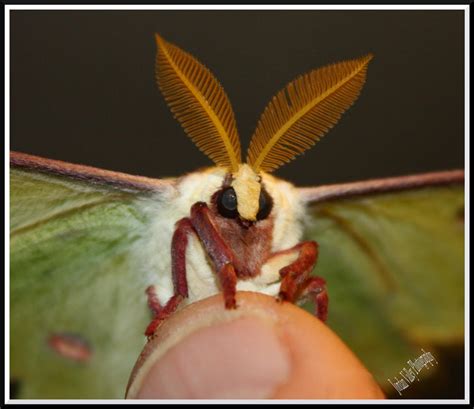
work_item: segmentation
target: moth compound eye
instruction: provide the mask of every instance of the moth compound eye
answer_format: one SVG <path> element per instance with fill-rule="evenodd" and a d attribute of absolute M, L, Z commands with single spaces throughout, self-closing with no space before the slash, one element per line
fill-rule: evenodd
<path fill-rule="evenodd" d="M 219 214 L 227 218 L 234 218 L 238 216 L 237 205 L 237 197 L 235 191 L 232 187 L 230 187 L 223 190 L 219 195 L 217 201 L 217 205 Z"/>
<path fill-rule="evenodd" d="M 259 210 L 257 214 L 257 220 L 261 220 L 266 219 L 269 215 L 272 209 L 273 205 L 273 201 L 271 197 L 262 186 L 261 192 L 260 190 L 259 205 Z"/>

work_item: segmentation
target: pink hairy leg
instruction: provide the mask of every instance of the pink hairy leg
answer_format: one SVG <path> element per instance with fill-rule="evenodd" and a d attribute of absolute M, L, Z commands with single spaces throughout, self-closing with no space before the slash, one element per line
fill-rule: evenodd
<path fill-rule="evenodd" d="M 161 306 L 156 295 L 154 286 L 148 287 L 146 291 L 148 298 L 148 304 L 154 315 L 153 319 L 146 329 L 145 336 L 151 336 L 154 332 L 159 324 L 176 310 L 182 300 L 188 296 L 188 290 L 186 276 L 186 260 L 185 255 L 188 242 L 188 235 L 195 232 L 189 218 L 184 218 L 177 222 L 175 231 L 173 235 L 171 247 L 172 263 L 172 274 L 174 290 L 174 295 L 168 301 L 165 306 Z"/>
<path fill-rule="evenodd" d="M 295 261 L 280 270 L 280 276 L 283 278 L 280 286 L 279 298 L 284 301 L 294 302 L 302 298 L 311 297 L 316 305 L 315 315 L 323 321 L 326 321 L 328 309 L 328 297 L 325 285 L 325 280 L 320 277 L 308 277 L 317 261 L 318 253 L 318 244 L 313 241 L 306 241 L 298 244 L 292 248 L 281 252 L 275 253 L 273 256 L 284 253 L 289 253 L 295 251 L 299 252 L 298 257 Z"/>
<path fill-rule="evenodd" d="M 189 234 L 196 234 L 212 261 L 223 291 L 226 308 L 236 308 L 235 298 L 237 277 L 233 266 L 234 256 L 232 251 L 226 243 L 212 222 L 212 216 L 206 204 L 202 202 L 198 202 L 191 207 L 191 217 L 182 219 L 178 222 L 173 236 L 171 249 L 172 259 L 172 271 L 174 294 L 164 307 L 160 305 L 153 286 L 149 287 L 146 292 L 148 296 L 148 304 L 154 315 L 154 318 L 145 331 L 145 336 L 151 336 L 159 324 L 177 309 L 182 300 L 188 296 L 188 287 L 186 275 L 186 252 Z"/>

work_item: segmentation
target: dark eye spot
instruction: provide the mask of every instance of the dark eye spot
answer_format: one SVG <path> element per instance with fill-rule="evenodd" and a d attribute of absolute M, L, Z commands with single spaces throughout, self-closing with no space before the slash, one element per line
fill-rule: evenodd
<path fill-rule="evenodd" d="M 223 217 L 230 218 L 234 218 L 238 216 L 237 207 L 237 197 L 235 192 L 233 188 L 229 187 L 221 191 L 217 199 L 217 205 L 218 211 Z"/>
<path fill-rule="evenodd" d="M 261 192 L 260 190 L 259 205 L 259 210 L 257 214 L 257 220 L 262 220 L 267 218 L 271 212 L 273 205 L 273 201 L 271 197 L 262 186 Z"/>

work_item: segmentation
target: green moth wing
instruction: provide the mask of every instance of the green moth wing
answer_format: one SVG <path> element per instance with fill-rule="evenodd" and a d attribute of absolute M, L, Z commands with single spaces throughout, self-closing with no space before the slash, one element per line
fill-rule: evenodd
<path fill-rule="evenodd" d="M 137 177 L 44 159 L 12 152 L 10 176 L 10 311 L 11 374 L 17 397 L 33 399 L 122 398 L 130 371 L 145 342 L 143 332 L 150 319 L 146 304 L 145 288 L 152 283 L 152 275 L 146 271 L 143 262 L 147 255 L 136 249 L 147 236 L 151 214 L 147 210 L 159 200 L 162 194 L 173 189 L 173 182 Z"/>
<path fill-rule="evenodd" d="M 309 216 L 305 237 L 319 242 L 319 260 L 313 273 L 326 278 L 329 297 L 328 324 L 351 348 L 374 375 L 386 392 L 396 392 L 387 379 L 402 378 L 399 373 L 404 368 L 411 369 L 406 361 L 417 359 L 425 351 L 432 351 L 439 346 L 464 344 L 464 204 L 463 171 L 450 171 L 429 174 L 302 189 L 301 193 L 308 203 Z"/>
<path fill-rule="evenodd" d="M 158 217 L 155 204 L 174 191 L 174 180 L 162 181 L 110 172 L 12 152 L 10 176 L 10 314 L 11 375 L 17 398 L 122 398 L 130 371 L 145 342 L 143 331 L 150 319 L 144 289 L 153 282 L 152 273 L 146 269 L 145 259 L 154 255 L 144 253 L 143 241 L 152 236 L 149 230 L 151 217 Z M 309 206 L 307 237 L 320 243 L 320 256 L 315 272 L 327 279 L 330 298 L 329 324 L 361 358 L 384 387 L 388 385 L 386 379 L 396 375 L 407 360 L 420 354 L 419 346 L 428 350 L 432 344 L 463 342 L 463 206 L 462 171 L 442 173 L 299 190 Z"/>

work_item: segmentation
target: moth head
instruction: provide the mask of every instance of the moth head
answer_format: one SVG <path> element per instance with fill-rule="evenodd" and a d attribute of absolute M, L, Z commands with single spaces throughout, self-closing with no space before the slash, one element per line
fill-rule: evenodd
<path fill-rule="evenodd" d="M 225 183 L 216 200 L 218 211 L 222 217 L 233 218 L 237 218 L 247 226 L 255 222 L 266 219 L 270 214 L 273 204 L 272 199 L 262 184 L 262 179 L 248 164 L 240 164 L 236 173 L 229 175 L 230 182 Z"/>

